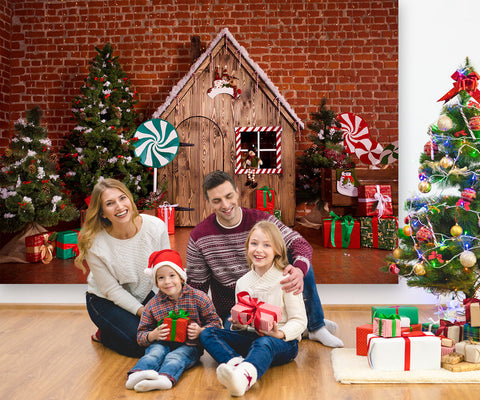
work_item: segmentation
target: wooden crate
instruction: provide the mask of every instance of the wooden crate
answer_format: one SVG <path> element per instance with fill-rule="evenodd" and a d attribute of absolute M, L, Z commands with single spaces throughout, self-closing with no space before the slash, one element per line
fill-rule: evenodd
<path fill-rule="evenodd" d="M 398 167 L 390 167 L 385 169 L 355 168 L 355 174 L 357 179 L 361 185 L 390 185 L 391 189 L 392 201 L 394 216 L 398 216 Z M 357 198 L 341 195 L 337 190 L 337 170 L 323 168 L 321 174 L 321 179 L 322 185 L 321 190 L 322 200 L 328 202 L 330 206 L 339 207 L 348 207 L 355 211 L 358 204 Z"/>

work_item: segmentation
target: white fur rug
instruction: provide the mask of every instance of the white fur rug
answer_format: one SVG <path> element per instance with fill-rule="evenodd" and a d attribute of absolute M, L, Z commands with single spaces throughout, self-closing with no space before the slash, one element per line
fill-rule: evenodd
<path fill-rule="evenodd" d="M 379 371 L 371 369 L 366 356 L 356 356 L 356 349 L 346 348 L 337 348 L 332 350 L 331 355 L 332 363 L 335 379 L 342 384 L 363 383 L 480 383 L 480 371 L 456 372 L 452 372 L 442 368 L 438 370 L 398 371 Z"/>

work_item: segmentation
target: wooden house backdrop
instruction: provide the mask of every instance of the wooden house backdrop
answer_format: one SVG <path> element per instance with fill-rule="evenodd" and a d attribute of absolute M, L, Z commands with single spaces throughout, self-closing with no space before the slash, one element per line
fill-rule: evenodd
<path fill-rule="evenodd" d="M 223 29 L 192 66 L 188 74 L 173 87 L 165 103 L 154 112 L 153 117 L 168 121 L 176 128 L 180 142 L 177 156 L 171 163 L 158 170 L 159 180 L 166 179 L 168 183 L 168 199 L 170 203 L 193 209 L 192 211 L 176 211 L 176 226 L 195 226 L 212 212 L 204 197 L 201 188 L 204 176 L 214 170 L 222 170 L 233 175 L 241 194 L 240 205 L 251 208 L 255 208 L 255 190 L 246 185 L 247 178 L 244 160 L 250 147 L 255 145 L 263 162 L 262 167 L 256 170 L 257 189 L 266 186 L 275 190 L 275 208 L 280 210 L 282 222 L 293 227 L 295 216 L 295 138 L 303 124 L 277 89 L 258 65 L 249 57 L 248 53 L 233 37 L 227 29 Z M 217 66 L 219 76 L 226 70 L 231 85 L 214 88 Z"/>

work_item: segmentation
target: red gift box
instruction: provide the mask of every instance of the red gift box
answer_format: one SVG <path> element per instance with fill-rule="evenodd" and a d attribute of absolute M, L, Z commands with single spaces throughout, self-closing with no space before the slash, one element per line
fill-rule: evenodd
<path fill-rule="evenodd" d="M 270 331 L 273 327 L 273 323 L 281 320 L 282 316 L 282 311 L 281 307 L 262 302 L 255 298 L 253 298 L 245 291 L 244 291 L 237 294 L 238 303 L 233 306 L 231 310 L 231 316 L 233 321 L 245 325 L 251 325 L 258 331 Z"/>
<path fill-rule="evenodd" d="M 324 247 L 329 248 L 337 247 L 338 248 L 360 248 L 360 225 L 359 221 L 355 220 L 350 216 L 338 217 L 331 211 L 333 218 L 323 219 L 323 231 Z"/>
<path fill-rule="evenodd" d="M 363 185 L 358 188 L 358 215 L 365 216 L 373 216 L 377 217 L 388 216 L 393 216 L 393 209 L 390 185 Z"/>
<path fill-rule="evenodd" d="M 368 352 L 368 345 L 367 336 L 373 333 L 373 324 L 369 323 L 356 327 L 356 354 L 362 356 L 367 356 Z M 401 334 L 416 331 L 421 331 L 422 324 L 414 324 L 409 327 L 401 327 Z"/>
<path fill-rule="evenodd" d="M 169 203 L 165 202 L 163 205 L 159 206 L 156 210 L 157 215 L 156 216 L 164 221 L 167 226 L 169 236 L 175 233 L 175 212 L 174 205 L 170 205 Z"/>
<path fill-rule="evenodd" d="M 274 207 L 275 193 L 273 188 L 268 188 L 267 185 L 256 190 L 256 209 L 263 211 L 269 212 L 269 213 L 273 214 Z"/>
<path fill-rule="evenodd" d="M 166 316 L 158 325 L 165 323 L 169 327 L 170 333 L 166 340 L 176 342 L 185 342 L 187 338 L 187 328 L 190 322 L 189 313 L 184 311 L 185 310 L 180 309 L 178 314 L 174 311 L 170 311 L 167 318 Z"/>
<path fill-rule="evenodd" d="M 55 248 L 55 243 L 49 243 L 48 240 L 52 232 L 46 232 L 38 234 L 25 237 L 26 255 L 26 261 L 32 263 L 41 261 L 47 263 L 51 261 Z"/>
<path fill-rule="evenodd" d="M 471 323 L 471 309 L 471 305 L 475 303 L 480 303 L 480 299 L 474 298 L 467 298 L 463 300 L 463 304 L 465 309 L 465 313 L 466 323 Z M 480 325 L 473 325 L 471 324 L 471 326 L 480 326 Z M 478 321 L 474 321 L 475 323 Z"/>

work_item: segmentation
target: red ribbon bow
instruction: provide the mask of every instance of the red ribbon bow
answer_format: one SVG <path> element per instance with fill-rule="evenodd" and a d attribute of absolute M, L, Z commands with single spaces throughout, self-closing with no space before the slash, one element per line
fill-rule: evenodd
<path fill-rule="evenodd" d="M 429 255 L 428 259 L 431 260 L 437 259 L 440 263 L 442 263 L 445 261 L 442 258 L 442 254 L 435 253 L 437 252 L 435 251 L 431 251 L 433 252 Z"/>
<path fill-rule="evenodd" d="M 463 136 L 467 136 L 467 133 L 463 130 L 457 132 L 453 135 L 456 137 Z"/>
<path fill-rule="evenodd" d="M 249 317 L 247 321 L 243 322 L 240 317 L 239 315 L 239 322 L 243 325 L 249 325 L 254 320 L 257 309 L 260 305 L 264 304 L 265 303 L 257 300 L 259 299 L 253 298 L 251 297 L 248 292 L 244 291 L 237 293 L 237 298 L 239 303 L 245 306 L 249 307 Z"/>
<path fill-rule="evenodd" d="M 477 87 L 478 85 L 478 80 L 480 77 L 476 72 L 472 72 L 465 76 L 462 72 L 457 71 L 451 76 L 456 82 L 453 84 L 453 88 L 437 101 L 444 101 L 446 102 L 463 90 L 465 91 L 476 100 L 480 102 L 480 92 Z"/>

